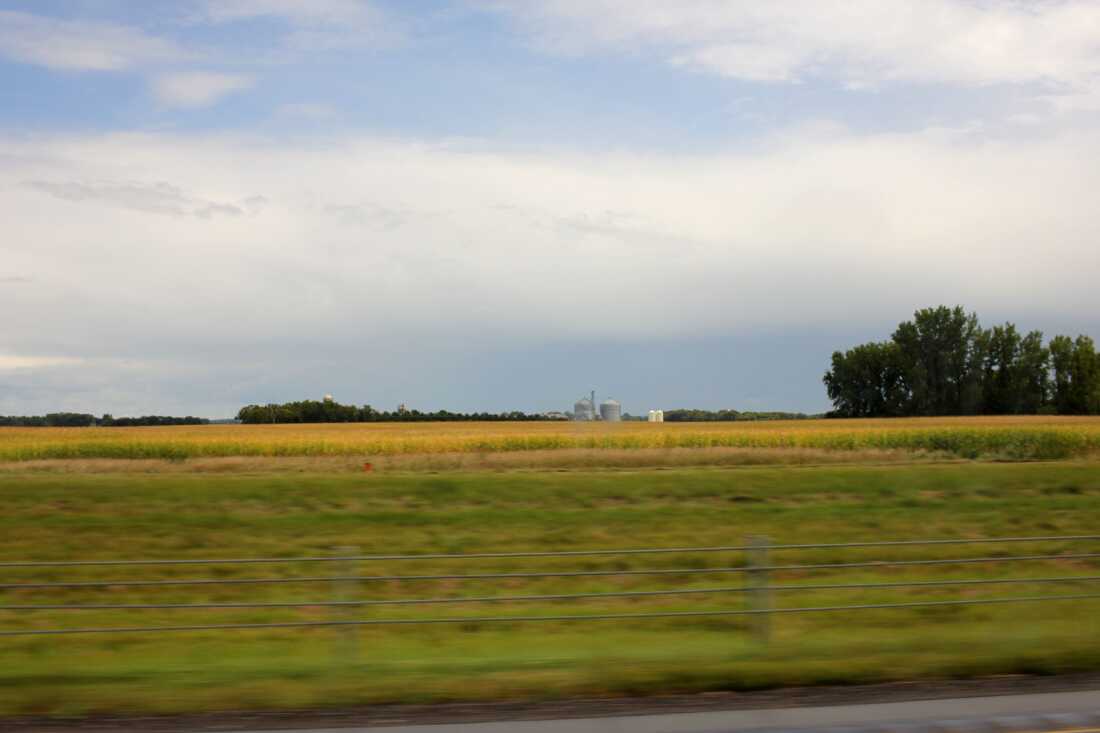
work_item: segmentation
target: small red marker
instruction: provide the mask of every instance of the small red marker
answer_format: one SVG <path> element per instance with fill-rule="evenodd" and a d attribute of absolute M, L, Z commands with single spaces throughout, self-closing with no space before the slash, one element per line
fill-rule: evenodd
<path fill-rule="evenodd" d="M 371 472 L 373 469 L 372 463 L 366 461 L 363 465 L 363 471 L 366 472 Z"/>

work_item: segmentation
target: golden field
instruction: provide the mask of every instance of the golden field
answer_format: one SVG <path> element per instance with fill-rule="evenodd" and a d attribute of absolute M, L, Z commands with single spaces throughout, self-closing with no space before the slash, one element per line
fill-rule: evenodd
<path fill-rule="evenodd" d="M 644 423 L 505 422 L 230 425 L 116 428 L 0 428 L 0 461 L 13 462 L 59 459 L 189 459 L 219 457 L 305 457 L 314 456 L 353 457 L 572 451 L 682 451 L 690 449 L 795 449 L 831 452 L 862 451 L 893 451 L 935 453 L 967 458 L 998 457 L 1017 459 L 1066 458 L 1100 451 L 1100 417 L 1014 416 L 855 420 L 810 420 L 710 423 Z"/>

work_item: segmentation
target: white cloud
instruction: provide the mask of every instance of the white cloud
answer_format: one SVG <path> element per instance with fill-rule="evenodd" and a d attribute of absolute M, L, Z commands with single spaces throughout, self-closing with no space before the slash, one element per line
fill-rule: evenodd
<path fill-rule="evenodd" d="M 189 195 L 175 186 L 164 182 L 60 181 L 33 180 L 24 182 L 25 186 L 67 201 L 82 201 L 104 203 L 136 211 L 173 216 L 193 216 L 202 219 L 209 219 L 215 216 L 240 216 L 259 213 L 267 202 L 262 196 L 251 196 L 239 201 L 211 201 Z"/>
<path fill-rule="evenodd" d="M 1100 136 L 1087 135 L 1043 141 L 963 143 L 950 131 L 858 138 L 834 130 L 827 135 L 780 138 L 763 151 L 699 156 L 499 152 L 367 139 L 331 141 L 322 147 L 241 139 L 108 136 L 4 144 L 12 159 L 37 160 L 4 170 L 0 205 L 12 267 L 25 274 L 49 273 L 82 293 L 86 285 L 95 291 L 91 310 L 22 332 L 25 339 L 95 332 L 74 324 L 134 301 L 147 303 L 131 322 L 148 318 L 151 335 L 170 322 L 188 339 L 235 339 L 234 327 L 257 339 L 295 333 L 325 338 L 341 331 L 495 329 L 517 334 L 622 333 L 671 334 L 853 317 L 871 304 L 908 311 L 914 304 L 964 297 L 974 307 L 1014 303 L 1037 310 L 1100 308 L 1091 280 L 1100 263 L 1091 235 L 1100 225 L 1092 200 L 1100 175 L 1091 163 L 1100 153 Z M 209 309 L 157 297 L 201 281 Z M 204 202 L 241 212 L 263 206 L 263 216 L 200 216 Z M 16 310 L 30 296 L 24 288 L 5 288 L 0 299 Z M 120 279 L 128 283 L 122 295 L 98 283 Z M 263 317 L 249 316 L 262 301 Z"/>
<path fill-rule="evenodd" d="M 760 43 L 731 43 L 705 47 L 671 58 L 671 63 L 678 66 L 703 67 L 718 70 L 724 75 L 752 81 L 771 82 L 791 81 L 795 79 L 801 62 L 800 54 L 793 49 Z"/>
<path fill-rule="evenodd" d="M 70 379 L 23 369 L 5 381 L 7 412 L 64 409 L 220 414 L 262 388 L 278 399 L 345 373 L 346 383 L 464 394 L 432 372 L 442 356 L 532 349 L 556 343 L 717 339 L 764 329 L 834 329 L 903 318 L 920 305 L 961 302 L 983 314 L 1027 313 L 1026 329 L 1100 312 L 1100 250 L 1096 249 L 1099 134 L 1068 132 L 1042 139 L 985 141 L 948 130 L 860 138 L 835 127 L 796 130 L 754 150 L 694 155 L 522 151 L 357 137 L 316 141 L 217 136 L 105 135 L 1 138 L 0 219 L 6 223 L 0 254 L 6 270 L 34 283 L 0 287 L 0 312 L 36 314 L 5 324 L 3 353 L 84 359 L 91 367 L 69 367 L 82 391 L 65 399 Z M 257 216 L 201 214 L 204 202 L 258 212 Z M 118 363 L 143 363 L 140 380 Z"/>
<path fill-rule="evenodd" d="M 598 49 L 633 51 L 652 48 L 671 63 L 731 77 L 757 81 L 789 81 L 823 77 L 854 87 L 903 81 L 971 85 L 1026 83 L 1065 85 L 1077 90 L 1095 87 L 1100 68 L 1100 4 L 1089 0 L 1060 0 L 1026 3 L 1009 0 L 789 0 L 782 2 L 759 2 L 755 0 L 677 0 L 512 0 L 487 4 L 516 19 L 545 47 L 575 53 Z"/>
<path fill-rule="evenodd" d="M 183 58 L 187 55 L 172 42 L 146 34 L 138 29 L 112 23 L 54 19 L 22 12 L 0 11 L 0 54 L 20 62 L 61 70 L 117 71 L 152 63 L 163 63 Z"/>
<path fill-rule="evenodd" d="M 291 28 L 286 40 L 292 47 L 312 51 L 386 43 L 396 36 L 394 19 L 366 0 L 240 0 L 207 0 L 201 20 L 216 24 L 263 19 L 273 19 L 286 24 Z"/>
<path fill-rule="evenodd" d="M 316 122 L 330 122 L 339 119 L 341 115 L 337 109 L 330 105 L 318 103 L 288 103 L 280 106 L 276 113 L 278 117 Z"/>
<path fill-rule="evenodd" d="M 229 95 L 249 88 L 255 83 L 250 75 L 209 72 L 177 72 L 162 75 L 154 79 L 152 85 L 155 97 L 160 102 L 169 106 L 187 108 L 199 108 L 213 105 Z"/>
<path fill-rule="evenodd" d="M 265 17 L 281 18 L 296 23 L 310 25 L 337 25 L 358 24 L 378 18 L 378 12 L 371 3 L 360 0 L 312 0 L 305 2 L 298 0 L 208 0 L 205 7 L 206 17 L 213 22 L 228 22 Z"/>
<path fill-rule="evenodd" d="M 13 355 L 0 354 L 0 370 L 34 370 L 50 367 L 78 365 L 81 360 L 69 357 Z"/>

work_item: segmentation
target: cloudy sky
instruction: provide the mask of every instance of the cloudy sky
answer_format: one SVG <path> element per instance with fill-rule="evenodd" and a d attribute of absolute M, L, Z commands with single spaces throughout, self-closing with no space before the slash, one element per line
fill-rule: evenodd
<path fill-rule="evenodd" d="M 1100 336 L 1100 1 L 1091 0 L 0 0 L 0 414 L 61 410 L 230 416 L 241 404 L 334 395 L 342 402 L 452 410 L 564 409 L 592 387 L 636 414 L 657 406 L 820 411 L 828 406 L 820 380 L 832 350 L 886 335 L 919 306 L 960 303 L 992 322 Z"/>

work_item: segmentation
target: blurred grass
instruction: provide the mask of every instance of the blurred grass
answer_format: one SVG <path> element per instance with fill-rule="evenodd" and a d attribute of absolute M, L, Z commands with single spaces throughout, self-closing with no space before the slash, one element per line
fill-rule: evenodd
<path fill-rule="evenodd" d="M 977 463 L 583 472 L 320 474 L 49 474 L 6 472 L 0 480 L 0 559 L 81 559 L 317 555 L 348 544 L 370 554 L 740 544 L 749 534 L 766 534 L 776 542 L 828 542 L 899 538 L 1095 534 L 1100 516 L 1100 464 L 1088 462 L 1013 464 Z M 1100 600 L 776 616 L 774 642 L 765 648 L 753 641 L 745 618 L 725 617 L 601 622 L 368 628 L 359 631 L 357 661 L 336 652 L 339 633 L 333 630 L 274 630 L 141 635 L 5 638 L 0 645 L 0 712 L 61 714 L 323 706 L 378 702 L 635 694 L 1014 673 L 1100 670 Z M 362 584 L 361 595 L 373 598 L 509 594 L 740 586 L 740 575 L 711 575 L 453 582 Z M 312 606 L 298 610 L 0 612 L 0 629 L 326 619 L 333 612 Z M 706 596 L 362 609 L 362 618 L 621 612 L 743 607 L 740 594 Z M 301 585 L 0 592 L 5 603 L 169 602 L 330 599 L 330 587 Z M 773 573 L 775 584 L 1100 574 L 1100 562 L 1082 559 L 1043 563 L 885 568 Z M 740 565 L 742 554 L 523 560 L 382 562 L 358 567 L 365 574 Z M 1017 585 L 970 589 L 894 589 L 775 593 L 777 607 L 1099 591 L 1097 582 L 1067 586 Z M 276 576 L 282 573 L 325 574 L 331 567 L 293 565 L 5 570 L 4 580 Z M 1096 550 L 1098 542 L 773 552 L 774 562 L 1011 555 Z"/>

